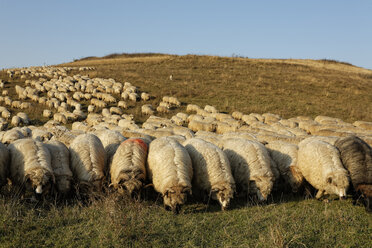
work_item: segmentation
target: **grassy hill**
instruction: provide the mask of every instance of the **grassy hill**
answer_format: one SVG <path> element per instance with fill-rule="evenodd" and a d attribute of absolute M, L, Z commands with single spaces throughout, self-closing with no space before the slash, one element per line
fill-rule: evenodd
<path fill-rule="evenodd" d="M 304 60 L 256 59 L 187 55 L 182 56 L 155 54 L 117 54 L 100 58 L 92 57 L 65 64 L 63 66 L 94 66 L 97 71 L 88 73 L 93 77 L 113 78 L 121 82 L 129 81 L 140 89 L 158 97 L 155 101 L 159 102 L 163 95 L 175 95 L 182 101 L 186 103 L 193 103 L 202 106 L 209 104 L 216 106 L 221 112 L 231 112 L 236 110 L 246 113 L 262 113 L 269 112 L 278 114 L 285 118 L 301 115 L 315 116 L 322 115 L 337 117 L 350 122 L 357 120 L 372 121 L 372 92 L 372 71 L 341 62 L 326 60 Z M 135 109 L 133 113 L 140 113 L 139 109 Z M 168 79 L 172 73 L 173 81 Z"/>
<path fill-rule="evenodd" d="M 202 204 L 190 199 L 178 216 L 164 210 L 160 198 L 145 191 L 144 199 L 136 200 L 106 194 L 90 204 L 83 204 L 75 199 L 64 202 L 49 201 L 38 203 L 17 199 L 15 193 L 3 189 L 0 195 L 0 247 L 178 247 L 372 247 L 372 217 L 359 205 L 353 206 L 351 199 L 344 201 L 335 200 L 328 203 L 306 198 L 301 195 L 275 194 L 266 205 L 258 205 L 253 202 L 244 200 L 234 200 L 230 210 L 222 212 L 216 203 Z M 247 114 L 253 112 L 261 113 L 270 112 L 288 118 L 300 115 L 315 116 L 326 115 L 352 122 L 358 120 L 372 121 L 372 71 L 336 61 L 255 59 L 189 55 L 183 56 L 156 54 L 114 54 L 101 58 L 91 57 L 60 65 L 65 66 L 94 66 L 97 70 L 88 72 L 90 77 L 113 78 L 120 82 L 128 81 L 154 96 L 150 103 L 158 103 L 163 95 L 176 95 L 184 104 L 181 109 L 173 110 L 168 116 L 184 109 L 187 102 L 201 105 L 210 104 L 225 112 L 240 111 Z M 23 85 L 24 81 L 17 78 L 10 80 L 0 71 L 0 79 L 9 80 L 12 84 L 5 84 L 10 96 L 15 95 L 13 84 Z M 43 108 L 35 108 L 28 112 L 34 124 L 41 124 L 47 120 L 40 116 Z M 127 110 L 135 115 L 137 121 L 142 122 L 146 117 L 141 115 L 140 103 Z M 172 73 L 173 81 L 168 78 Z"/>

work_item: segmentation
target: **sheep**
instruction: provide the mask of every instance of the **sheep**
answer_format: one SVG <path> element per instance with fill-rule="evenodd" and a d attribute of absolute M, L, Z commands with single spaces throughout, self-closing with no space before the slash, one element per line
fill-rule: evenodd
<path fill-rule="evenodd" d="M 51 155 L 51 165 L 55 178 L 56 186 L 57 190 L 62 196 L 66 196 L 70 192 L 72 184 L 73 179 L 73 175 L 70 166 L 70 156 L 68 148 L 61 142 L 55 140 L 51 141 L 47 141 L 45 144 Z"/>
<path fill-rule="evenodd" d="M 187 193 L 191 193 L 192 184 L 191 183 L 193 172 L 191 159 L 186 149 L 180 144 L 176 140 L 164 137 L 153 140 L 150 144 L 146 168 L 149 180 L 152 181 L 155 190 L 162 194 L 165 207 L 171 209 L 174 213 L 178 213 L 180 205 L 185 204 L 187 197 Z"/>
<path fill-rule="evenodd" d="M 64 124 L 67 124 L 67 120 L 68 121 L 65 115 L 61 113 L 55 113 L 53 117 L 54 121 Z"/>
<path fill-rule="evenodd" d="M 303 176 L 300 171 L 297 164 L 298 146 L 296 145 L 280 141 L 275 141 L 267 144 L 266 147 L 268 150 L 272 159 L 274 160 L 277 165 L 281 175 L 284 179 L 290 186 L 293 192 L 298 192 L 299 188 L 303 185 L 304 181 Z"/>
<path fill-rule="evenodd" d="M 19 139 L 21 139 L 25 138 L 25 136 L 21 131 L 14 128 L 5 132 L 2 138 L 2 143 L 7 144 L 9 144 Z"/>
<path fill-rule="evenodd" d="M 111 106 L 110 111 L 111 114 L 115 114 L 122 115 L 123 114 L 122 110 L 118 107 L 112 107 Z"/>
<path fill-rule="evenodd" d="M 21 118 L 17 116 L 13 116 L 11 120 L 11 125 L 15 126 L 16 127 L 20 126 L 20 125 L 22 122 Z"/>
<path fill-rule="evenodd" d="M 8 146 L 10 153 L 11 160 L 10 173 L 10 177 L 12 182 L 23 190 L 35 192 L 37 196 L 48 194 L 50 189 L 55 184 L 55 179 L 51 165 L 51 156 L 48 150 L 44 144 L 30 138 L 17 140 Z"/>
<path fill-rule="evenodd" d="M 305 179 L 315 188 L 317 189 L 316 199 L 320 199 L 324 194 L 335 194 L 342 198 L 346 197 L 346 192 L 349 186 L 348 172 L 343 167 L 340 157 L 340 153 L 337 148 L 326 142 L 311 137 L 306 139 L 305 139 L 299 143 L 298 158 L 298 166 Z"/>
<path fill-rule="evenodd" d="M 205 105 L 204 110 L 210 113 L 218 113 L 217 109 L 213 106 L 209 105 Z"/>
<path fill-rule="evenodd" d="M 146 104 L 142 106 L 141 109 L 141 113 L 145 115 L 153 115 L 155 112 L 151 104 Z"/>
<path fill-rule="evenodd" d="M 242 118 L 244 114 L 243 113 L 238 111 L 234 111 L 232 114 L 232 117 L 237 120 L 242 120 Z"/>
<path fill-rule="evenodd" d="M 105 170 L 105 174 L 107 174 L 114 155 L 117 149 L 122 142 L 126 139 L 120 132 L 106 129 L 102 130 L 98 130 L 93 133 L 100 139 L 105 150 L 106 157 Z"/>
<path fill-rule="evenodd" d="M 157 112 L 162 113 L 168 113 L 169 111 L 169 109 L 163 106 L 158 106 L 156 109 Z"/>
<path fill-rule="evenodd" d="M 53 136 L 52 133 L 46 130 L 44 129 L 46 128 L 35 128 L 33 129 L 32 130 L 32 135 L 31 137 L 35 140 L 42 141 L 40 142 L 48 141 Z"/>
<path fill-rule="evenodd" d="M 201 109 L 198 105 L 192 104 L 188 104 L 186 108 L 186 112 L 196 112 L 200 109 Z"/>
<path fill-rule="evenodd" d="M 195 132 L 199 131 L 203 131 L 214 132 L 216 129 L 216 124 L 212 123 L 209 123 L 201 121 L 200 121 L 193 120 L 189 122 L 188 127 L 190 129 Z"/>
<path fill-rule="evenodd" d="M 93 190 L 94 191 L 101 191 L 102 184 L 104 180 L 105 152 L 104 148 L 100 139 L 96 136 L 92 134 L 81 134 L 76 137 L 72 142 L 69 147 L 70 153 L 70 159 L 71 169 L 76 180 L 81 188 L 81 193 L 88 193 L 87 191 Z"/>
<path fill-rule="evenodd" d="M 142 92 L 141 94 L 141 98 L 143 101 L 147 101 L 150 100 L 150 95 L 148 93 Z"/>
<path fill-rule="evenodd" d="M 192 182 L 194 194 L 195 194 L 196 188 L 202 194 L 210 195 L 212 199 L 216 200 L 220 203 L 222 210 L 225 210 L 229 205 L 235 191 L 235 182 L 232 175 L 229 161 L 226 154 L 219 148 L 211 143 L 210 143 L 198 138 L 192 138 L 183 143 L 190 156 L 193 165 L 194 175 Z"/>
<path fill-rule="evenodd" d="M 27 114 L 23 112 L 19 112 L 18 114 L 17 112 L 17 115 L 21 120 L 23 124 L 28 125 L 30 122 L 29 118 Z"/>
<path fill-rule="evenodd" d="M 372 192 L 372 148 L 365 142 L 357 136 L 350 136 L 348 137 L 340 138 L 335 142 L 335 146 L 337 147 L 340 152 L 342 162 L 345 168 L 349 171 L 352 185 L 355 192 L 365 197 L 366 210 L 372 211 L 372 194 L 367 192 Z M 363 191 L 368 190 L 365 192 Z"/>
<path fill-rule="evenodd" d="M 2 143 L 0 141 L 0 188 L 5 185 L 7 184 L 7 180 L 9 172 L 9 167 L 10 157 L 8 148 Z"/>
<path fill-rule="evenodd" d="M 119 101 L 117 106 L 121 108 L 126 109 L 128 108 L 128 104 L 124 101 Z"/>
<path fill-rule="evenodd" d="M 110 167 L 111 186 L 117 190 L 121 193 L 125 190 L 130 195 L 135 192 L 139 192 L 146 178 L 146 171 L 145 164 L 147 160 L 148 146 L 142 139 L 133 138 L 124 141 L 120 145 L 116 151 L 113 157 L 112 163 Z"/>
<path fill-rule="evenodd" d="M 242 195 L 252 194 L 257 196 L 260 201 L 265 201 L 272 190 L 275 178 L 271 168 L 271 162 L 269 154 L 266 148 L 261 143 L 239 138 L 222 139 L 222 148 L 229 159 L 233 176 L 235 180 L 238 191 Z"/>

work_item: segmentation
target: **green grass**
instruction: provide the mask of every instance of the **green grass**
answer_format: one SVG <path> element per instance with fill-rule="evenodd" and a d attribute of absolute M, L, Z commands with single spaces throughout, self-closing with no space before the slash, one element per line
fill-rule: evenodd
<path fill-rule="evenodd" d="M 326 203 L 311 199 L 306 200 L 299 197 L 292 197 L 288 195 L 270 204 L 264 205 L 246 204 L 243 200 L 234 203 L 231 210 L 222 212 L 216 204 L 189 203 L 184 207 L 179 215 L 175 215 L 163 209 L 160 202 L 151 200 L 139 201 L 108 196 L 94 202 L 88 206 L 83 206 L 78 202 L 74 202 L 67 205 L 58 205 L 47 203 L 40 206 L 36 206 L 29 203 L 22 203 L 18 200 L 0 199 L 0 247 L 108 247 L 224 247 L 370 247 L 371 243 L 372 220 L 371 215 L 365 212 L 362 206 L 352 206 L 351 201 L 334 201 Z"/>

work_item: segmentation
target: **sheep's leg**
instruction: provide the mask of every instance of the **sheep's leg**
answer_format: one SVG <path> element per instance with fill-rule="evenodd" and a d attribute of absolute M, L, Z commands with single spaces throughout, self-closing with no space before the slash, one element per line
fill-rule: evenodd
<path fill-rule="evenodd" d="M 319 190 L 316 195 L 317 196 L 315 196 L 317 200 L 318 198 L 318 200 L 322 197 L 323 197 L 325 191 L 323 190 Z"/>

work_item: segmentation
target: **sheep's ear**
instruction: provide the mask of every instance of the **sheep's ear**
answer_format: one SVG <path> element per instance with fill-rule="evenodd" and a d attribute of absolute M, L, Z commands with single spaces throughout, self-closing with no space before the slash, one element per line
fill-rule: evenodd
<path fill-rule="evenodd" d="M 328 177 L 326 181 L 327 181 L 327 183 L 331 184 L 332 182 L 332 177 Z"/>

